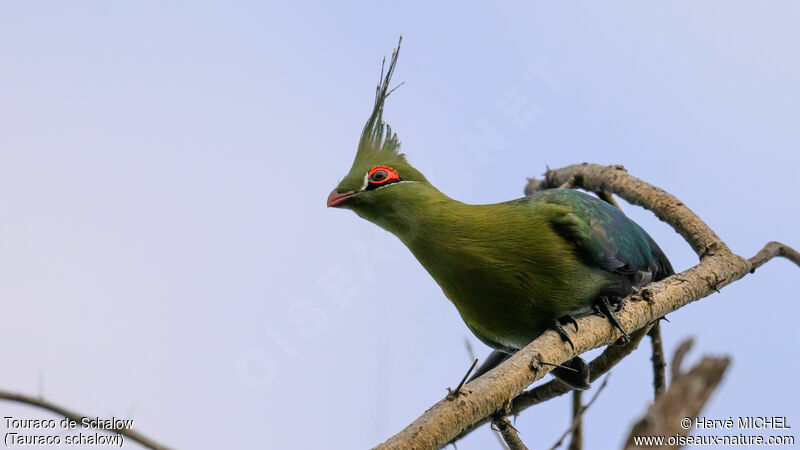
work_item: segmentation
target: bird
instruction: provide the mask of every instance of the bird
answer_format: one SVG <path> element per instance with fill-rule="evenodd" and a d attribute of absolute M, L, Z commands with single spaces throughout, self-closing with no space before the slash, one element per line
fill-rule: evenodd
<path fill-rule="evenodd" d="M 464 203 L 451 198 L 436 188 L 400 151 L 400 139 L 383 118 L 385 100 L 395 90 L 389 88 L 399 55 L 401 37 L 384 74 L 385 57 L 375 95 L 373 109 L 362 131 L 352 167 L 327 197 L 327 207 L 349 210 L 395 235 L 402 242 L 436 282 L 455 307 L 469 330 L 481 341 L 494 350 L 470 379 L 477 378 L 551 328 L 572 345 L 566 325 L 572 324 L 577 332 L 577 318 L 590 314 L 606 316 L 628 338 L 615 315 L 624 305 L 620 301 L 635 289 L 674 274 L 670 262 L 651 236 L 619 209 L 596 197 L 573 189 L 547 189 L 528 196 L 500 203 L 476 205 Z M 576 390 L 589 388 L 588 364 L 577 356 L 550 372 Z"/>

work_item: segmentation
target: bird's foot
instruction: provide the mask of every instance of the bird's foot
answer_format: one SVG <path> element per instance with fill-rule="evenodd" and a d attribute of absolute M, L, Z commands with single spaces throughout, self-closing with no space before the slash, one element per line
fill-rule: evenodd
<path fill-rule="evenodd" d="M 607 317 L 603 312 L 600 307 L 599 302 L 592 305 L 592 309 L 594 314 L 602 318 L 606 318 Z"/>
<path fill-rule="evenodd" d="M 561 321 L 563 319 L 557 319 L 553 320 L 551 324 L 551 328 L 556 331 L 563 340 L 569 343 L 572 349 L 575 350 L 575 347 L 572 341 L 567 332 L 563 327 Z M 577 325 L 575 322 L 575 324 L 577 330 Z M 574 319 L 571 320 L 574 322 Z"/>
<path fill-rule="evenodd" d="M 620 299 L 617 303 L 617 308 L 612 308 L 611 302 L 610 302 L 608 297 L 602 296 L 599 300 L 593 307 L 596 313 L 602 317 L 608 318 L 609 321 L 623 334 L 618 343 L 622 345 L 627 344 L 630 340 L 630 336 L 624 329 L 616 316 L 615 312 L 619 312 L 621 308 L 619 304 L 623 303 Z"/>
<path fill-rule="evenodd" d="M 575 332 L 578 332 L 579 330 L 578 324 L 576 320 L 573 316 L 569 315 L 566 315 L 558 319 L 562 326 L 567 324 L 571 324 L 574 326 Z"/>

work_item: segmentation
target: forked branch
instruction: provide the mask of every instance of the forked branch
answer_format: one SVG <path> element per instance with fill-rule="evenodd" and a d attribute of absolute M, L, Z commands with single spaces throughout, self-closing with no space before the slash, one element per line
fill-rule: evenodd
<path fill-rule="evenodd" d="M 738 256 L 695 214 L 674 196 L 627 173 L 623 167 L 581 164 L 548 171 L 544 181 L 533 180 L 525 191 L 529 194 L 535 190 L 557 187 L 567 183 L 586 190 L 618 195 L 630 203 L 649 209 L 684 237 L 701 259 L 696 266 L 658 282 L 649 285 L 627 298 L 627 306 L 617 317 L 629 333 L 649 326 L 660 318 L 694 301 L 707 296 L 746 275 L 775 256 L 784 256 L 800 265 L 797 252 L 783 244 L 771 243 L 750 260 Z M 442 400 L 434 405 L 399 433 L 377 447 L 381 449 L 440 448 L 474 425 L 495 414 L 503 414 L 526 387 L 543 377 L 553 367 L 540 362 L 561 363 L 580 353 L 615 342 L 621 334 L 606 321 L 594 315 L 578 319 L 580 331 L 572 336 L 574 350 L 554 332 L 547 331 L 495 369 L 462 387 L 458 401 Z M 550 390 L 545 396 L 561 395 Z"/>

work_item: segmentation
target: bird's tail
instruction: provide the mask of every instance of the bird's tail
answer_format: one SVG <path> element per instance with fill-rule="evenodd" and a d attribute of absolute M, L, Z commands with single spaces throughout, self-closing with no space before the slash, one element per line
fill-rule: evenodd
<path fill-rule="evenodd" d="M 573 389 L 580 390 L 587 390 L 590 386 L 590 372 L 588 363 L 577 355 L 570 360 L 555 368 L 550 372 L 553 376 Z M 497 366 L 509 358 L 514 353 L 508 353 L 494 350 L 478 368 L 468 381 L 471 381 L 479 377 Z"/>
<path fill-rule="evenodd" d="M 508 353 L 494 350 L 486 359 L 477 369 L 468 381 L 471 381 L 479 377 L 497 366 L 509 358 L 513 353 Z"/>

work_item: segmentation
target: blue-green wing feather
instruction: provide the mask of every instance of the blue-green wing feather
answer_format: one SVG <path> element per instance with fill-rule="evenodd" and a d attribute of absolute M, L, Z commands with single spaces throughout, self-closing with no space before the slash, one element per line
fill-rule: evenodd
<path fill-rule="evenodd" d="M 622 296 L 630 293 L 632 286 L 642 286 L 651 281 L 658 281 L 674 273 L 670 262 L 656 243 L 644 230 L 615 207 L 595 197 L 571 189 L 549 189 L 536 194 L 523 201 L 558 206 L 557 213 L 553 215 L 552 226 L 562 237 L 574 245 L 576 252 L 583 257 L 587 264 L 601 268 L 615 275 L 616 282 L 610 283 L 607 291 Z M 470 380 L 474 379 L 494 368 L 513 354 L 513 350 L 500 351 L 495 350 L 477 370 Z"/>
<path fill-rule="evenodd" d="M 570 189 L 550 189 L 534 195 L 535 201 L 562 206 L 564 211 L 553 219 L 553 226 L 557 232 L 574 245 L 577 251 L 590 265 L 594 265 L 627 278 L 633 286 L 639 286 L 662 279 L 674 273 L 670 262 L 656 243 L 642 228 L 623 214 L 621 210 L 598 198 Z"/>

